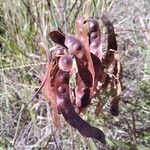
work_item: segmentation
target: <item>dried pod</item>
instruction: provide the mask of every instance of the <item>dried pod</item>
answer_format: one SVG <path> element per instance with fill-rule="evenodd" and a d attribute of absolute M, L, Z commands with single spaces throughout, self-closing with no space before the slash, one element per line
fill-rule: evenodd
<path fill-rule="evenodd" d="M 101 47 L 100 47 L 102 43 L 101 42 L 101 35 L 99 25 L 97 21 L 98 20 L 96 20 L 92 18 L 91 17 L 88 21 L 88 28 L 89 32 L 88 33 L 89 37 L 90 51 L 92 53 L 96 56 L 101 60 L 102 60 L 102 55 L 103 55 Z"/>
<path fill-rule="evenodd" d="M 73 61 L 73 59 L 71 55 L 65 54 L 67 55 L 63 55 L 59 60 L 59 68 L 64 71 L 70 71 L 72 67 Z"/>
<path fill-rule="evenodd" d="M 94 138 L 98 140 L 104 144 L 106 143 L 105 139 L 105 135 L 104 134 L 100 129 L 93 127 L 90 125 L 79 116 L 75 111 L 70 99 L 69 92 L 69 73 L 60 70 L 56 75 L 55 86 L 55 90 L 57 101 L 57 106 L 59 110 L 62 114 L 67 122 L 73 127 L 79 131 L 83 136 L 88 137 Z"/>
<path fill-rule="evenodd" d="M 55 28 L 57 29 L 53 29 L 49 34 L 49 38 L 50 36 L 51 40 L 57 44 L 58 44 L 67 49 L 66 45 L 64 44 L 65 40 L 65 35 L 59 28 Z"/>
<path fill-rule="evenodd" d="M 90 48 L 91 56 L 94 68 L 95 75 L 94 78 L 95 83 L 94 84 L 94 89 L 96 88 L 100 74 L 101 76 L 103 75 L 102 64 L 101 62 L 103 53 L 100 48 L 101 44 L 101 35 L 99 25 L 97 20 L 93 18 L 89 18 L 87 22 L 88 24 L 88 29 L 89 33 L 88 31 L 89 40 Z"/>
<path fill-rule="evenodd" d="M 89 104 L 90 95 L 88 98 L 87 96 L 85 97 L 84 94 L 89 92 L 86 92 L 87 88 L 92 86 L 92 77 L 90 72 L 87 67 L 88 67 L 88 63 L 87 58 L 85 54 L 84 48 L 82 44 L 76 37 L 72 36 L 67 36 L 66 39 L 65 43 L 69 50 L 75 57 L 78 69 L 77 77 L 77 87 L 75 88 L 76 102 L 75 102 L 77 107 L 79 108 L 83 108 L 83 104 L 82 106 L 83 103 L 85 107 L 86 106 Z M 86 100 L 82 100 L 84 99 L 84 97 L 86 98 Z M 83 101 L 85 102 L 80 102 Z"/>
<path fill-rule="evenodd" d="M 83 96 L 81 98 L 81 108 L 83 108 L 87 107 L 91 100 L 94 95 L 94 85 L 95 85 L 94 81 L 95 73 L 93 63 L 91 56 L 91 54 L 89 50 L 89 40 L 88 33 L 84 24 L 83 18 L 79 17 L 81 18 L 77 18 L 76 25 L 76 33 L 78 38 L 81 42 L 83 46 L 83 57 L 80 59 L 76 58 L 78 69 L 79 75 L 81 76 L 77 76 L 77 84 L 79 85 L 76 89 L 76 95 L 82 95 L 77 93 L 82 89 L 83 93 L 82 91 Z M 83 84 L 81 81 L 82 78 Z"/>
<path fill-rule="evenodd" d="M 104 15 L 102 15 L 101 19 L 105 26 L 106 26 L 108 33 L 108 49 L 107 47 L 108 51 L 110 49 L 117 50 L 117 46 L 116 35 L 115 34 L 113 25 L 111 21 Z"/>
<path fill-rule="evenodd" d="M 109 67 L 112 62 L 114 59 L 114 53 L 117 49 L 117 45 L 116 36 L 115 34 L 113 25 L 109 19 L 104 15 L 102 15 L 101 19 L 105 26 L 106 26 L 108 33 L 108 42 L 107 51 L 104 59 L 103 62 L 106 67 Z"/>

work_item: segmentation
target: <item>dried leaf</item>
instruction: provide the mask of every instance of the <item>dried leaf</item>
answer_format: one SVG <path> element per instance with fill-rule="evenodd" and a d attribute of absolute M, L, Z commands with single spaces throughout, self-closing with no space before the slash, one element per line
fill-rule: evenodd
<path fill-rule="evenodd" d="M 47 79 L 43 88 L 45 90 L 43 90 L 46 97 L 51 102 L 52 114 L 52 119 L 56 127 L 60 128 L 61 126 L 59 116 L 57 107 L 56 102 L 56 97 L 54 91 L 54 87 L 52 87 L 52 82 L 51 84 L 52 80 L 52 75 L 54 75 L 53 68 L 54 66 L 52 65 L 54 65 L 52 61 L 47 61 L 46 68 L 46 70 L 45 77 L 48 73 L 48 75 Z"/>

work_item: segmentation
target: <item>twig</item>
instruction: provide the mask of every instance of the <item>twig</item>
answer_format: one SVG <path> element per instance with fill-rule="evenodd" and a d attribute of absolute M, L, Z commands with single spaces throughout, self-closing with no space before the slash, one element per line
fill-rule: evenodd
<path fill-rule="evenodd" d="M 43 148 L 43 150 L 47 150 L 47 147 L 53 135 L 55 135 L 56 131 L 57 133 L 57 128 L 54 132 L 53 130 L 53 133 L 49 136 L 46 144 Z"/>
<path fill-rule="evenodd" d="M 135 116 L 134 112 L 131 112 L 132 121 L 132 125 L 133 137 L 136 144 L 137 144 L 136 133 L 136 127 L 135 120 Z"/>
<path fill-rule="evenodd" d="M 13 70 L 18 69 L 23 69 L 27 67 L 34 66 L 45 65 L 47 63 L 43 62 L 38 62 L 40 63 L 27 64 L 22 65 L 18 66 L 10 67 L 1 68 L 0 71 L 0 72 Z"/>
<path fill-rule="evenodd" d="M 133 131 L 127 119 L 123 117 L 123 119 L 126 123 L 131 134 L 133 134 Z M 133 139 L 134 141 L 134 137 L 132 137 Z"/>
<path fill-rule="evenodd" d="M 142 132 L 145 132 L 150 131 L 150 126 L 147 127 L 138 129 L 136 129 L 136 133 L 139 134 Z"/>
<path fill-rule="evenodd" d="M 25 0 L 22 0 L 23 3 L 27 10 L 27 11 L 30 15 L 35 23 L 37 23 L 38 27 L 39 25 L 39 24 L 35 18 L 35 17 L 32 13 L 30 9 L 24 1 Z"/>
<path fill-rule="evenodd" d="M 15 143 L 17 136 L 20 122 L 22 113 L 23 106 L 22 104 L 21 111 L 21 112 L 18 119 L 17 124 L 17 125 L 14 137 L 12 143 L 12 145 L 15 145 Z"/>
<path fill-rule="evenodd" d="M 122 102 L 132 105 L 132 106 L 140 108 L 140 109 L 145 111 L 150 112 L 150 110 L 144 108 L 138 105 L 132 103 L 128 101 L 122 100 L 121 99 Z"/>
<path fill-rule="evenodd" d="M 50 0 L 47 0 L 47 2 L 51 16 L 55 24 L 55 26 L 59 27 L 58 26 L 58 24 L 54 16 L 54 14 L 52 10 Z"/>
<path fill-rule="evenodd" d="M 76 0 L 72 6 L 70 10 L 65 19 L 66 20 L 62 22 L 62 25 L 61 27 L 62 29 L 65 23 L 68 19 L 74 8 L 78 1 L 79 0 Z"/>

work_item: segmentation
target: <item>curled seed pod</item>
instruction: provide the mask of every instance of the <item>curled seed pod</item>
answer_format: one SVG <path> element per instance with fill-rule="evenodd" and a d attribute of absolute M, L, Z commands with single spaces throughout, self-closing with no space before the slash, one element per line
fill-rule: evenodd
<path fill-rule="evenodd" d="M 65 48 L 67 48 L 65 44 L 64 45 L 65 40 L 65 36 L 67 36 L 58 28 L 54 29 L 49 33 L 49 36 L 54 43 L 55 41 L 55 43 L 60 45 L 64 47 Z"/>
<path fill-rule="evenodd" d="M 64 71 L 70 71 L 72 67 L 73 61 L 73 59 L 71 55 L 65 54 L 67 55 L 63 55 L 59 60 L 59 68 Z"/>
<path fill-rule="evenodd" d="M 83 96 L 84 96 L 86 88 L 92 86 L 93 79 L 91 73 L 88 68 L 88 62 L 87 58 L 85 54 L 84 47 L 82 44 L 76 37 L 72 36 L 68 36 L 66 39 L 65 43 L 68 48 L 75 57 L 77 64 L 78 69 L 78 73 L 76 79 L 77 77 L 77 86 L 75 90 L 76 99 L 76 103 L 77 107 L 78 107 L 82 108 L 83 104 L 81 101 Z M 86 106 L 88 105 L 90 100 L 90 96 L 84 101 L 84 103 L 85 101 L 84 106 Z M 82 105 L 77 105 L 80 104 Z"/>
<path fill-rule="evenodd" d="M 98 140 L 104 144 L 106 143 L 105 138 L 105 136 L 103 132 L 99 129 L 92 126 L 82 119 L 75 111 L 70 99 L 69 92 L 69 73 L 61 70 L 59 70 L 59 71 L 56 75 L 55 86 L 54 90 L 56 94 L 57 104 L 57 106 L 59 110 L 62 114 L 66 121 L 67 122 L 74 128 L 78 130 L 83 136 L 88 137 L 94 138 Z"/>
<path fill-rule="evenodd" d="M 83 57 L 81 58 L 76 57 L 76 63 L 77 61 L 78 70 L 77 81 L 78 87 L 77 85 L 75 92 L 76 90 L 76 101 L 78 101 L 77 99 L 78 95 L 81 95 L 80 91 L 82 91 L 81 104 L 81 109 L 87 107 L 91 100 L 94 94 L 94 83 L 95 85 L 94 77 L 95 75 L 94 68 L 91 56 L 89 49 L 89 40 L 88 33 L 86 29 L 86 25 L 82 17 L 78 17 L 76 21 L 76 33 L 78 38 L 81 42 L 83 46 Z"/>
<path fill-rule="evenodd" d="M 98 80 L 99 75 L 101 71 L 101 63 L 99 58 L 97 57 L 100 55 L 99 48 L 101 40 L 100 39 L 100 32 L 98 22 L 92 18 L 91 18 L 87 21 L 85 22 L 84 23 L 82 18 L 78 18 L 76 24 L 77 35 L 78 37 L 82 42 L 85 49 L 85 53 L 86 59 L 81 61 L 81 59 L 79 60 L 77 60 L 78 68 L 79 73 L 82 80 L 87 87 L 89 87 L 90 88 L 85 88 L 84 91 L 83 95 L 81 98 L 81 106 L 84 108 L 89 104 L 94 94 L 94 91 L 96 87 Z M 85 28 L 87 27 L 85 23 L 88 23 L 88 33 Z M 87 66 L 81 65 L 83 64 L 82 61 L 84 61 L 84 64 L 87 64 Z M 87 71 L 86 72 L 83 70 L 87 67 Z M 79 84 L 81 84 L 80 79 L 79 77 Z M 84 72 L 88 75 L 86 75 L 84 74 L 83 73 Z M 82 78 L 82 74 L 83 74 L 83 76 Z M 90 48 L 89 46 L 90 43 Z M 93 55 L 94 54 L 96 55 Z"/>
<path fill-rule="evenodd" d="M 117 46 L 116 35 L 115 34 L 113 25 L 109 19 L 104 15 L 102 15 L 101 19 L 105 26 L 106 26 L 108 33 L 108 49 L 107 47 L 108 51 L 110 49 L 117 50 Z"/>
<path fill-rule="evenodd" d="M 105 57 L 102 61 L 105 67 L 106 68 L 107 68 L 111 65 L 114 60 L 114 56 L 115 52 L 117 49 L 117 45 L 116 36 L 115 34 L 113 25 L 109 19 L 104 15 L 102 15 L 101 19 L 103 23 L 106 27 L 108 32 L 108 42 L 107 51 L 105 55 Z"/>

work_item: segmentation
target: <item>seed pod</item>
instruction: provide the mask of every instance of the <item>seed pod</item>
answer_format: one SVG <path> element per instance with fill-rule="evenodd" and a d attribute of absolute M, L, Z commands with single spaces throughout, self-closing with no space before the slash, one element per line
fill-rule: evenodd
<path fill-rule="evenodd" d="M 96 19 L 91 18 L 87 20 L 88 24 L 88 28 L 89 32 L 88 33 L 89 37 L 90 51 L 92 53 L 96 56 L 101 60 L 102 58 L 102 53 L 103 55 L 102 51 L 101 47 L 100 47 L 102 43 L 101 42 L 101 35 L 99 25 Z"/>
<path fill-rule="evenodd" d="M 88 33 L 85 26 L 84 21 L 82 17 L 78 17 L 76 21 L 76 31 L 77 37 L 81 42 L 83 46 L 83 57 L 80 59 L 76 58 L 78 69 L 79 75 L 81 76 L 77 76 L 77 84 L 79 84 L 79 85 L 76 89 L 76 96 L 81 94 L 77 94 L 80 91 L 85 91 L 82 94 L 84 95 L 81 98 L 81 108 L 83 108 L 87 107 L 88 104 L 90 104 L 90 102 L 94 94 L 94 88 L 95 82 L 94 78 L 95 76 L 95 72 L 92 59 L 91 54 L 89 50 L 89 40 Z M 82 84 L 81 80 L 82 80 L 84 84 Z"/>
<path fill-rule="evenodd" d="M 67 49 L 66 45 L 64 44 L 66 35 L 58 28 L 55 28 L 57 29 L 53 29 L 49 34 L 49 38 L 50 36 L 51 40 L 57 44 L 58 44 Z"/>
<path fill-rule="evenodd" d="M 89 95 L 90 99 L 93 97 L 95 89 L 97 85 L 98 79 L 100 74 L 102 74 L 102 67 L 100 59 L 102 56 L 100 49 L 101 39 L 100 31 L 98 22 L 95 19 L 91 18 L 84 22 L 84 23 L 88 23 L 88 33 L 85 28 L 86 26 L 86 24 L 83 24 L 83 20 L 81 17 L 77 19 L 76 26 L 77 35 L 80 40 L 81 40 L 83 45 L 84 45 L 85 49 L 85 54 L 87 57 L 88 63 L 87 67 L 88 67 L 90 73 L 91 73 L 91 77 L 93 80 L 92 87 L 91 85 L 90 90 L 86 89 L 85 88 L 85 93 L 83 97 L 82 96 L 83 102 L 85 98 L 86 100 L 88 96 Z M 91 93 L 90 94 L 86 94 L 89 93 Z M 90 79 L 90 74 L 89 76 Z M 88 79 L 88 76 L 87 77 Z"/>
<path fill-rule="evenodd" d="M 111 21 L 104 15 L 102 15 L 101 19 L 105 26 L 106 26 L 108 33 L 108 49 L 107 47 L 108 51 L 110 49 L 117 50 L 117 46 L 116 35 L 115 34 L 113 25 Z"/>
<path fill-rule="evenodd" d="M 113 24 L 111 22 L 106 16 L 102 15 L 101 19 L 105 26 L 106 26 L 108 33 L 108 43 L 106 55 L 103 61 L 104 65 L 108 68 L 114 59 L 114 53 L 117 49 L 117 45 L 116 36 L 114 30 Z"/>
<path fill-rule="evenodd" d="M 59 60 L 59 68 L 64 71 L 68 71 L 67 72 L 71 70 L 73 62 L 72 56 L 67 54 L 65 55 L 63 55 Z"/>
<path fill-rule="evenodd" d="M 99 129 L 92 126 L 82 119 L 75 111 L 70 99 L 69 92 L 69 74 L 70 73 L 59 70 L 60 71 L 56 74 L 55 85 L 55 90 L 57 102 L 57 106 L 59 110 L 62 114 L 67 122 L 74 128 L 78 130 L 83 136 L 88 137 L 94 138 L 98 140 L 104 144 L 106 143 L 105 138 L 105 136 L 103 132 Z"/>
<path fill-rule="evenodd" d="M 93 79 L 90 70 L 88 68 L 89 63 L 86 55 L 85 54 L 85 49 L 83 45 L 78 39 L 73 36 L 67 36 L 66 39 L 65 43 L 71 53 L 72 54 L 74 55 L 76 60 L 78 71 L 76 78 L 77 86 L 75 89 L 76 103 L 75 105 L 80 109 L 87 107 L 87 106 L 90 102 L 90 97 L 91 95 L 86 91 L 89 91 L 90 92 L 88 88 L 92 87 L 93 81 Z"/>
<path fill-rule="evenodd" d="M 90 48 L 91 56 L 93 64 L 95 74 L 94 79 L 94 90 L 96 90 L 96 88 L 98 81 L 100 75 L 103 76 L 103 69 L 102 69 L 103 67 L 101 62 L 103 53 L 101 49 L 101 35 L 99 25 L 97 20 L 93 18 L 89 18 L 87 21 L 88 25 L 88 32 Z"/>

